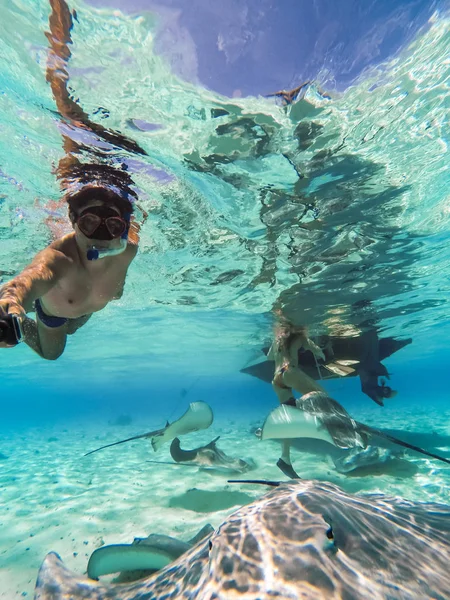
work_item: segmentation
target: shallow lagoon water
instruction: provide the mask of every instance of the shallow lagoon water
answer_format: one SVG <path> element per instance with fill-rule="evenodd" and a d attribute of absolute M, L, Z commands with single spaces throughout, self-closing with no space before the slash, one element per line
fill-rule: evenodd
<path fill-rule="evenodd" d="M 447 376 L 449 324 L 447 302 L 449 288 L 448 115 L 448 15 L 444 4 L 417 5 L 398 3 L 388 15 L 360 14 L 359 36 L 353 46 L 348 37 L 348 15 L 335 16 L 336 38 L 325 32 L 325 5 L 319 7 L 317 39 L 335 40 L 334 45 L 297 48 L 291 36 L 284 47 L 266 31 L 271 8 L 262 3 L 260 21 L 253 21 L 239 7 L 225 3 L 222 15 L 210 14 L 204 6 L 120 5 L 76 2 L 69 69 L 72 95 L 93 121 L 136 140 L 145 150 L 146 157 L 113 147 L 73 128 L 69 134 L 104 150 L 118 164 L 125 161 L 136 180 L 142 209 L 150 214 L 141 231 L 140 253 L 131 267 L 123 297 L 98 314 L 70 340 L 65 354 L 56 362 L 43 362 L 24 345 L 2 353 L 0 364 L 2 412 L 1 437 L 0 597 L 31 596 L 38 567 L 47 551 L 55 549 L 72 569 L 82 574 L 91 551 L 102 543 L 127 542 L 150 533 L 168 533 L 186 540 L 208 521 L 216 526 L 238 506 L 257 496 L 262 490 L 229 487 L 224 476 L 186 467 L 154 464 L 146 460 L 171 460 L 166 447 L 156 455 L 146 439 L 83 458 L 83 454 L 96 446 L 160 427 L 181 414 L 192 400 L 210 403 L 216 418 L 210 429 L 185 437 L 186 448 L 207 442 L 218 435 L 225 453 L 256 460 L 255 478 L 279 479 L 277 442 L 258 442 L 252 431 L 277 403 L 271 387 L 238 371 L 264 357 L 262 349 L 270 340 L 274 305 L 281 303 L 295 321 L 307 324 L 313 335 L 338 332 L 372 320 L 382 337 L 412 338 L 411 344 L 384 361 L 398 395 L 380 408 L 361 392 L 358 378 L 329 379 L 323 385 L 356 419 L 378 427 L 450 436 Z M 43 0 L 4 3 L 0 36 L 2 67 L 0 173 L 0 282 L 14 276 L 37 251 L 69 227 L 53 170 L 63 155 L 61 136 L 71 127 L 59 117 L 45 77 L 49 4 Z M 339 475 L 328 458 L 294 451 L 292 460 L 302 477 L 334 481 L 350 492 L 377 491 L 418 501 L 449 502 L 449 466 L 410 453 L 398 471 L 352 476 Z M 214 45 L 192 25 L 194 11 L 215 23 L 222 16 Z M 313 78 L 293 104 L 286 105 L 267 94 L 298 85 Z M 263 78 L 260 67 L 268 47 L 277 48 Z M 368 59 L 355 61 L 358 38 Z M 111 425 L 122 415 L 131 417 L 128 425 Z M 314 55 L 305 69 L 300 58 Z M 438 451 L 450 456 L 446 443 Z M 292 60 L 296 69 L 281 69 Z M 301 17 L 291 5 L 292 19 Z M 214 64 L 211 47 L 219 50 Z"/>

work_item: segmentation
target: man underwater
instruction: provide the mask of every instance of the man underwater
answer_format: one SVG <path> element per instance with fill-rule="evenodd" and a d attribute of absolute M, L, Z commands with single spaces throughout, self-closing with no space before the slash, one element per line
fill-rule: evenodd
<path fill-rule="evenodd" d="M 134 193 L 129 188 L 103 185 L 98 180 L 66 194 L 65 199 L 68 205 L 69 215 L 74 231 L 56 240 L 36 255 L 32 262 L 19 274 L 0 288 L 0 318 L 17 315 L 23 331 L 23 341 L 44 359 L 55 360 L 61 356 L 65 348 L 67 336 L 72 334 L 89 320 L 93 313 L 102 310 L 111 300 L 121 298 L 128 268 L 137 253 L 137 236 L 131 241 L 128 237 L 133 207 Z M 36 321 L 25 315 L 34 308 L 36 312 Z M 10 343 L 2 340 L 0 347 L 11 347 Z"/>

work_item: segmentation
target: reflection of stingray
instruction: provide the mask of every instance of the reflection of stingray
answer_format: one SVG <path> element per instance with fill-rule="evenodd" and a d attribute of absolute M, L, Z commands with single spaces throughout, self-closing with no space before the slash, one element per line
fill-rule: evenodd
<path fill-rule="evenodd" d="M 333 350 L 333 355 L 329 356 L 327 348 L 323 349 L 327 361 L 351 360 L 360 361 L 365 353 L 364 341 L 364 337 L 335 337 L 331 336 L 328 338 Z M 301 369 L 314 380 L 338 378 L 340 375 L 329 370 L 322 364 L 318 364 L 310 351 L 306 352 L 299 350 L 298 358 Z M 274 373 L 274 361 L 267 360 L 245 368 L 239 372 L 251 375 L 268 383 L 272 381 Z M 407 345 L 411 343 L 412 339 L 398 340 L 391 337 L 379 339 L 379 360 L 382 361 Z M 357 376 L 359 368 L 357 364 L 353 365 L 354 372 L 347 375 L 349 376 Z M 267 354 L 268 348 L 262 350 Z"/>

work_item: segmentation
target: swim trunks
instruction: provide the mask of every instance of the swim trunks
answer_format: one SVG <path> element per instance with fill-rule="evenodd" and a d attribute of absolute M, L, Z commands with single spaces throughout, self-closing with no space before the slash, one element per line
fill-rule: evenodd
<path fill-rule="evenodd" d="M 67 318 L 60 317 L 48 315 L 43 311 L 42 305 L 39 299 L 35 299 L 35 310 L 38 317 L 41 322 L 45 325 L 50 328 L 57 328 L 62 326 L 66 324 L 69 319 Z"/>
<path fill-rule="evenodd" d="M 282 377 L 289 367 L 289 365 L 284 365 L 277 369 L 274 376 L 273 383 L 278 386 L 278 387 L 284 389 L 289 390 L 292 389 L 288 386 L 286 386 L 282 380 Z"/>

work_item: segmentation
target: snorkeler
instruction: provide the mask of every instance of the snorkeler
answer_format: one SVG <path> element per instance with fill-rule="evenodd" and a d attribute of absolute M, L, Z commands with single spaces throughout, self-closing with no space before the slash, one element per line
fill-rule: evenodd
<path fill-rule="evenodd" d="M 67 338 L 87 322 L 93 312 L 101 311 L 111 300 L 121 298 L 128 268 L 137 253 L 139 225 L 133 218 L 134 203 L 137 199 L 133 181 L 122 158 L 114 163 L 110 151 L 115 148 L 141 154 L 147 154 L 134 141 L 91 120 L 89 116 L 71 96 L 68 86 L 69 77 L 67 67 L 71 52 L 73 16 L 64 0 L 51 0 L 50 31 L 47 36 L 50 44 L 46 77 L 51 87 L 56 104 L 63 121 L 62 135 L 65 154 L 59 163 L 56 173 L 62 184 L 63 194 L 61 204 L 67 203 L 69 217 L 74 231 L 53 241 L 47 248 L 37 254 L 31 263 L 19 274 L 0 288 L 0 347 L 10 347 L 22 340 L 43 358 L 54 361 L 63 353 Z M 81 131 L 94 145 L 77 141 L 69 134 Z M 36 320 L 27 317 L 26 313 L 34 309 L 36 313 Z M 87 155 L 90 162 L 81 161 Z M 110 144 L 103 153 L 104 144 Z"/>
<path fill-rule="evenodd" d="M 128 240 L 131 216 L 133 212 L 132 195 L 121 190 L 95 184 L 87 184 L 77 191 L 66 195 L 73 232 L 55 241 L 36 255 L 32 262 L 18 275 L 0 288 L 0 317 L 18 316 L 23 332 L 23 341 L 42 357 L 49 360 L 56 360 L 64 351 L 67 335 L 72 334 L 88 321 L 92 313 L 103 309 L 110 301 L 121 297 L 128 268 L 137 253 L 137 245 Z M 25 315 L 35 307 L 36 321 Z M 0 347 L 9 347 L 14 344 L 2 341 Z"/>
<path fill-rule="evenodd" d="M 299 366 L 299 360 L 298 356 L 301 349 L 311 351 L 316 360 L 326 360 L 322 350 L 309 338 L 305 327 L 295 327 L 282 317 L 275 326 L 273 343 L 269 351 L 268 358 L 275 361 L 275 371 L 272 383 L 273 388 L 281 404 L 296 406 L 293 389 L 302 394 L 314 391 L 325 391 L 321 386 L 304 372 Z M 290 443 L 286 439 L 282 444 L 282 455 L 276 464 L 284 474 L 291 478 L 298 478 L 297 473 L 293 469 L 290 456 Z"/>

